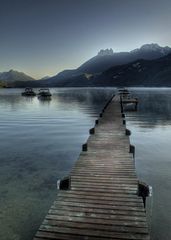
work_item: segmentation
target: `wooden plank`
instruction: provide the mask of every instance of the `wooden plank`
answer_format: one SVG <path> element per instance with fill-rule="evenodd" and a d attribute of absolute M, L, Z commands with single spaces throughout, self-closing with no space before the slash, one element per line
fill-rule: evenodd
<path fill-rule="evenodd" d="M 143 207 L 143 203 L 141 202 L 136 202 L 128 201 L 130 202 L 123 201 L 120 199 L 115 199 L 115 206 L 123 206 L 123 204 L 126 208 L 126 206 L 139 207 Z M 97 204 L 101 205 L 105 204 L 106 205 L 113 206 L 114 201 L 113 200 L 109 200 L 101 199 L 101 200 L 93 198 L 94 199 L 88 198 L 86 198 L 86 203 Z M 58 196 L 58 201 L 68 202 L 85 203 L 85 198 L 79 198 L 78 196 L 76 197 L 71 197 L 70 195 L 65 197 L 62 197 Z"/>
<path fill-rule="evenodd" d="M 136 174 L 131 172 L 128 173 L 128 172 L 124 175 L 123 172 L 120 176 L 119 173 L 121 172 L 117 171 L 119 172 L 114 172 L 110 174 L 106 174 L 99 172 L 98 173 L 96 172 L 97 173 L 93 172 L 94 173 L 88 172 L 76 172 L 76 171 L 74 172 L 73 170 L 72 175 L 73 176 L 75 177 L 76 176 L 84 177 L 82 176 L 87 177 L 87 176 L 92 177 L 99 177 L 99 179 L 101 178 L 110 177 L 108 178 L 114 177 L 119 178 L 117 179 L 122 178 L 124 179 L 124 176 L 125 176 L 131 179 L 136 179 Z"/>
<path fill-rule="evenodd" d="M 71 187 L 72 190 L 83 191 L 96 191 L 102 194 L 106 194 L 105 193 L 110 191 L 111 192 L 115 194 L 117 194 L 122 193 L 127 195 L 131 194 L 135 194 L 136 196 L 137 192 L 136 190 L 122 189 L 113 189 L 107 188 L 109 189 L 103 188 L 97 188 L 99 189 L 95 188 L 91 188 L 90 190 L 90 187 L 83 187 L 85 188 L 79 187 Z"/>
<path fill-rule="evenodd" d="M 136 175 L 134 172 L 128 171 L 121 171 L 117 170 L 119 171 L 114 171 L 109 173 L 105 173 L 96 171 L 79 171 L 81 172 L 74 171 L 70 172 L 73 174 L 71 175 L 78 176 L 95 176 L 97 177 L 98 175 L 99 179 L 101 177 L 106 177 L 106 176 L 110 177 L 114 176 L 119 177 L 120 175 L 122 176 L 126 175 L 126 176 L 131 178 L 131 177 L 135 179 Z"/>
<path fill-rule="evenodd" d="M 131 185 L 126 185 L 120 184 L 120 187 L 119 185 L 109 184 L 111 185 L 107 184 L 101 184 L 85 183 L 72 182 L 72 186 L 71 189 L 78 188 L 86 188 L 97 189 L 97 188 L 101 190 L 108 191 L 115 191 L 115 190 L 120 192 L 121 191 L 125 190 L 126 191 L 130 191 L 137 192 L 137 186 Z"/>
<path fill-rule="evenodd" d="M 79 216 L 71 215 L 70 216 L 66 215 L 65 216 L 66 212 L 63 213 L 63 215 L 60 215 L 61 211 L 58 215 L 48 214 L 45 219 L 50 220 L 66 221 L 71 222 L 71 221 L 77 223 L 81 222 L 85 222 L 91 224 L 96 224 L 94 223 L 101 225 L 101 224 L 105 225 L 122 226 L 126 226 L 142 228 L 147 228 L 147 224 L 146 222 L 138 221 L 139 220 L 133 221 L 129 219 L 121 218 L 116 220 L 116 219 L 103 219 L 103 215 L 98 216 L 98 215 L 94 217 L 88 216 L 84 216 L 84 218 Z M 103 220 L 102 222 L 102 218 Z"/>
<path fill-rule="evenodd" d="M 106 196 L 105 194 L 103 195 L 99 193 L 99 194 L 96 192 L 89 192 L 71 191 L 70 191 L 69 195 L 68 193 L 64 191 L 60 191 L 57 197 L 59 198 L 60 197 L 67 198 L 67 197 L 83 199 L 86 201 L 86 199 L 95 199 L 109 201 L 113 201 L 130 202 L 135 202 L 142 203 L 142 199 L 139 197 L 138 199 L 136 195 L 131 195 L 129 198 L 128 196 L 123 194 L 115 195 L 107 194 Z"/>
<path fill-rule="evenodd" d="M 142 240 L 140 239 L 146 240 L 144 239 L 149 239 L 148 235 L 140 233 L 141 234 L 135 233 L 129 233 L 111 232 L 102 230 L 98 230 L 92 229 L 94 230 L 78 228 L 65 227 L 59 226 L 61 227 L 49 225 L 43 225 L 43 223 L 40 227 L 40 230 L 43 231 L 54 233 L 59 233 L 80 235 L 80 234 L 84 236 L 92 236 L 99 237 L 99 235 L 102 239 L 102 237 L 111 238 L 113 237 L 117 239 L 117 238 L 122 239 L 129 239 L 134 240 L 132 239 L 137 239 Z M 77 225 L 78 227 L 80 226 L 78 225 Z"/>
<path fill-rule="evenodd" d="M 91 183 L 92 185 L 96 185 L 98 187 L 99 185 L 108 186 L 118 186 L 116 187 L 125 186 L 130 186 L 134 187 L 139 188 L 137 187 L 138 183 L 137 181 L 133 179 L 132 181 L 127 181 L 127 179 L 122 179 L 116 178 L 116 181 L 114 180 L 103 179 L 99 182 L 97 178 L 94 178 L 92 177 L 88 179 L 87 175 L 85 178 L 83 175 L 82 179 L 80 176 L 78 179 L 77 175 L 75 178 L 72 178 L 72 185 L 75 184 L 88 184 L 90 187 Z"/>
<path fill-rule="evenodd" d="M 138 235 L 135 237 L 137 238 L 121 238 L 121 237 L 117 235 L 109 238 L 107 237 L 102 236 L 95 237 L 97 236 L 87 236 L 78 234 L 78 231 L 76 236 L 76 234 L 68 234 L 59 232 L 55 232 L 43 231 L 41 230 L 36 234 L 36 238 L 33 240 L 43 240 L 47 239 L 49 240 L 53 239 L 58 240 L 69 240 L 67 239 L 74 240 L 101 240 L 99 239 L 107 240 L 111 239 L 115 240 L 122 239 L 130 239 L 145 240 L 149 240 L 149 238 L 145 236 L 145 238 L 142 238 L 144 236 L 141 236 L 141 238 L 139 238 L 136 237 L 139 237 Z M 64 231 L 65 233 L 65 230 Z"/>
<path fill-rule="evenodd" d="M 131 183 L 133 184 L 137 184 L 138 182 L 138 181 L 135 177 L 131 177 L 129 178 L 126 176 L 119 176 L 113 175 L 115 176 L 107 177 L 105 176 L 100 178 L 100 182 L 111 182 L 120 183 L 125 182 L 131 184 Z M 88 176 L 84 175 L 80 177 L 79 175 L 75 175 L 71 177 L 71 180 L 74 181 L 85 181 L 89 182 L 94 181 L 99 181 L 99 177 L 97 176 Z"/>
<path fill-rule="evenodd" d="M 88 218 L 99 219 L 103 222 L 104 219 L 107 219 L 113 221 L 129 221 L 133 224 L 139 222 L 147 224 L 146 221 L 146 217 L 147 216 L 143 215 L 144 216 L 131 214 L 125 215 L 123 212 L 123 211 L 112 212 L 112 214 L 109 214 L 105 212 L 100 212 L 96 211 L 94 212 L 90 211 L 86 211 L 86 209 L 81 209 L 81 211 L 77 211 L 70 209 L 69 211 L 66 209 L 55 208 L 51 208 L 48 213 L 47 217 L 50 215 L 60 216 L 58 215 L 65 216 L 73 216 L 80 217 L 86 220 L 88 216 Z"/>
<path fill-rule="evenodd" d="M 146 227 L 128 226 L 121 225 L 105 224 L 101 221 L 98 225 L 97 222 L 94 222 L 88 223 L 84 221 L 77 222 L 73 221 L 68 221 L 68 219 L 64 220 L 63 218 L 62 221 L 57 219 L 46 219 L 43 221 L 43 225 L 48 225 L 56 227 L 63 227 L 79 229 L 86 229 L 90 230 L 91 229 L 96 230 L 100 230 L 112 232 L 129 233 L 144 233 L 142 234 L 148 233 L 147 229 Z"/>
<path fill-rule="evenodd" d="M 81 202 L 77 201 L 77 202 L 63 201 L 62 202 L 58 199 L 54 202 L 54 206 L 58 205 L 56 206 L 60 207 L 58 206 L 64 206 L 79 207 L 88 208 L 97 209 L 101 208 L 99 209 L 117 210 L 130 211 L 143 212 L 144 214 L 144 208 L 143 210 L 142 206 L 125 206 L 125 204 L 120 206 L 121 205 L 114 204 L 116 205 L 109 205 L 104 203 L 102 204 L 90 203 L 86 201 L 87 202 Z"/>
<path fill-rule="evenodd" d="M 85 207 L 88 205 L 76 206 L 75 204 L 75 206 L 67 204 L 59 205 L 61 204 L 56 204 L 51 206 L 51 210 L 52 210 L 57 213 L 58 210 L 64 210 L 68 212 L 72 211 L 79 212 L 83 212 L 92 213 L 96 214 L 96 213 L 112 215 L 117 215 L 132 216 L 136 216 L 145 217 L 145 212 L 141 211 L 136 211 L 136 209 L 129 210 L 128 208 L 127 211 L 125 207 L 125 209 L 120 209 L 116 207 L 114 209 L 106 208 L 95 208 L 92 204 L 92 208 L 89 207 L 91 206 Z"/>

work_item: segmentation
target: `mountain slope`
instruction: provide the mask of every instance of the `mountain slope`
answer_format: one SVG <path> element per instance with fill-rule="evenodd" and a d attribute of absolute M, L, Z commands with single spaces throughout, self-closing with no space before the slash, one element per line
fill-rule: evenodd
<path fill-rule="evenodd" d="M 122 86 L 135 86 L 158 87 L 162 87 L 160 86 L 166 87 L 171 86 L 171 54 L 158 59 L 152 60 L 145 60 L 141 59 L 127 64 L 115 66 L 107 70 L 100 74 L 96 75 L 92 75 L 83 74 L 79 76 L 70 78 L 64 81 L 59 82 L 55 82 L 57 83 L 53 86 L 60 87 L 94 87 L 98 86 L 104 87 L 115 86 L 113 87 Z"/>
<path fill-rule="evenodd" d="M 168 54 L 171 53 L 171 48 L 167 47 L 161 47 L 157 44 L 146 44 L 141 47 L 132 51 L 128 52 L 122 52 L 110 54 L 112 52 L 108 53 L 108 49 L 107 51 L 106 49 L 107 53 L 105 56 L 105 50 L 103 54 L 101 54 L 101 50 L 98 54 L 98 55 L 86 62 L 77 69 L 78 70 L 82 72 L 85 72 L 96 73 L 104 71 L 109 68 L 116 65 L 120 65 L 124 64 L 140 59 L 150 60 L 159 58 Z"/>
<path fill-rule="evenodd" d="M 164 86 L 171 86 L 171 54 L 170 54 L 166 56 L 155 60 L 141 60 L 143 59 L 127 64 L 113 67 L 102 73 L 98 78 L 96 77 L 92 79 L 93 85 L 100 86 L 157 86 L 155 87 Z"/>
<path fill-rule="evenodd" d="M 98 74 L 112 67 L 117 65 L 121 65 L 129 63 L 138 59 L 141 59 L 150 60 L 159 58 L 171 53 L 171 48 L 167 47 L 161 47 L 157 44 L 146 44 L 141 47 L 132 51 L 128 52 L 122 52 L 114 53 L 112 49 L 101 50 L 97 55 L 84 63 L 79 67 L 77 69 L 69 70 L 65 70 L 47 80 L 49 84 L 53 85 L 54 84 L 62 84 L 63 80 L 65 82 L 67 79 L 76 77 L 77 79 L 80 74 L 81 76 L 86 73 L 97 74 Z"/>
<path fill-rule="evenodd" d="M 1 82 L 10 83 L 17 81 L 31 81 L 35 80 L 35 79 L 21 72 L 16 71 L 12 70 L 11 70 L 7 72 L 1 72 L 0 75 L 0 80 Z"/>

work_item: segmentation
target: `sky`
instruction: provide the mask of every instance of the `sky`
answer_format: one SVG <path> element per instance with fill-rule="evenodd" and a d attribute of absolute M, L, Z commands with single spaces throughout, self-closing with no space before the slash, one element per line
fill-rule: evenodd
<path fill-rule="evenodd" d="M 97 54 L 100 49 L 112 48 L 114 52 L 129 51 L 139 47 L 144 44 L 149 43 L 157 43 L 162 46 L 171 46 L 171 0 L 0 0 L 0 72 L 7 71 L 11 69 L 21 71 L 37 79 L 46 76 L 52 76 L 65 69 L 71 69 L 76 68 L 89 59 Z"/>

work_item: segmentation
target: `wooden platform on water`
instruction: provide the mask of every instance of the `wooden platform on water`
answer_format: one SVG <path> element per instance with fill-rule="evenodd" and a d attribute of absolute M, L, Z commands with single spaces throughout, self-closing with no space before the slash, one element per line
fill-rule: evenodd
<path fill-rule="evenodd" d="M 122 103 L 126 104 L 133 103 L 138 103 L 138 99 L 136 98 L 123 98 L 122 101 Z"/>
<path fill-rule="evenodd" d="M 72 170 L 70 176 L 70 190 L 59 190 L 56 200 L 52 206 L 35 236 L 34 240 L 48 240 L 52 239 L 79 240 L 129 239 L 146 240 L 150 239 L 148 229 L 145 210 L 144 210 L 142 198 L 137 196 L 138 180 L 136 174 L 133 156 L 131 152 L 129 136 L 126 133 L 126 128 L 123 124 L 123 120 L 121 112 L 120 100 L 120 96 L 115 96 L 106 108 L 98 122 L 90 133 L 96 132 L 89 137 L 87 143 L 83 149 L 88 151 L 82 151 L 78 160 Z"/>

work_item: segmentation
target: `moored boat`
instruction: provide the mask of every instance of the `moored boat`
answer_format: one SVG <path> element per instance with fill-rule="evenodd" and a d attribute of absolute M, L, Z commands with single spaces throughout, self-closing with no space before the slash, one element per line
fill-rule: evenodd
<path fill-rule="evenodd" d="M 41 98 L 39 97 L 46 98 L 50 98 L 52 95 L 49 90 L 48 88 L 43 88 L 39 90 L 38 97 Z"/>
<path fill-rule="evenodd" d="M 28 87 L 24 89 L 26 90 L 20 94 L 23 96 L 36 96 L 36 94 L 33 90 L 32 88 Z"/>

